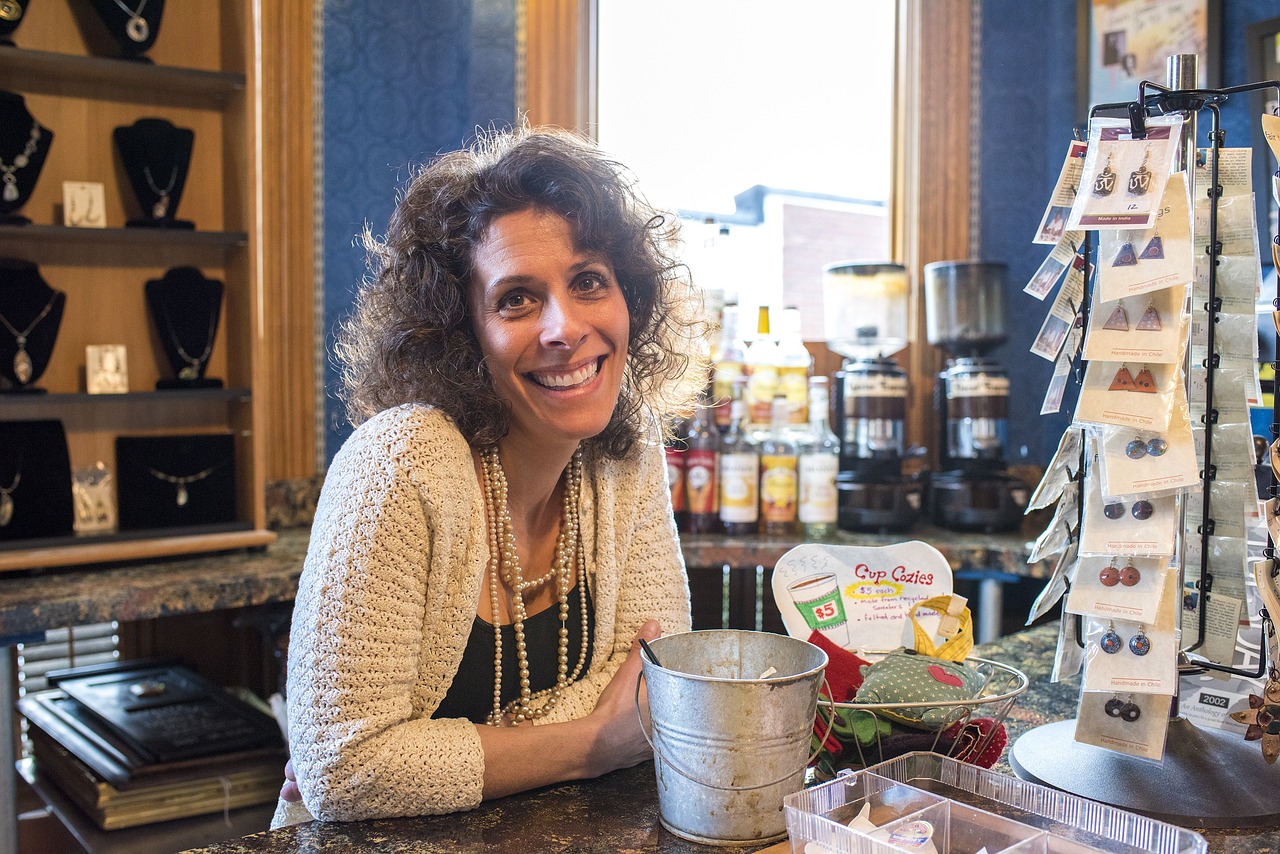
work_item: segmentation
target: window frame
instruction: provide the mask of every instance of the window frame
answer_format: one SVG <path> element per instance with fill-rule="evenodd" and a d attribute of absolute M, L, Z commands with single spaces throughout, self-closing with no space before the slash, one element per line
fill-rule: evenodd
<path fill-rule="evenodd" d="M 897 0 L 897 57 L 894 70 L 894 140 L 891 166 L 890 233 L 892 260 L 905 265 L 912 275 L 910 346 L 899 356 L 912 384 L 906 429 L 907 443 L 932 449 L 936 446 L 931 392 L 944 356 L 927 342 L 921 278 L 925 263 L 972 258 L 977 177 L 976 156 L 976 48 L 978 3 L 949 0 Z M 597 0 L 517 0 L 517 110 L 532 125 L 554 125 L 596 136 Z M 841 359 L 817 342 L 814 373 L 830 374 L 839 368 Z"/>

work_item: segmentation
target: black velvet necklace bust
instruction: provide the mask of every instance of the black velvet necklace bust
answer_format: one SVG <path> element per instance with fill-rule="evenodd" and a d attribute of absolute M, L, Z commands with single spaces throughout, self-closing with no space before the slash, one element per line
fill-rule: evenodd
<path fill-rule="evenodd" d="M 113 135 L 124 171 L 128 178 L 141 215 L 127 220 L 127 226 L 184 229 L 194 229 L 194 222 L 175 219 L 188 172 L 194 141 L 194 131 L 176 127 L 165 119 L 143 117 L 132 125 L 115 128 Z"/>
<path fill-rule="evenodd" d="M 91 4 L 72 3 L 78 14 L 81 29 L 92 54 L 110 56 L 144 62 L 153 61 L 143 55 L 153 46 L 159 33 L 165 0 L 92 0 Z M 91 14 L 84 13 L 91 9 Z"/>
<path fill-rule="evenodd" d="M 0 91 L 0 224 L 29 224 L 31 220 L 17 212 L 29 201 L 51 146 L 53 133 L 39 123 L 29 111 L 22 96 L 8 91 Z"/>
<path fill-rule="evenodd" d="M 12 39 L 12 35 L 25 18 L 27 8 L 30 4 L 30 0 L 0 0 L 0 44 L 12 46 L 16 46 Z"/>
<path fill-rule="evenodd" d="M 222 380 L 204 376 L 216 337 L 224 287 L 222 282 L 206 278 L 195 267 L 175 267 L 167 271 L 161 279 L 148 281 L 145 286 L 147 302 L 163 349 L 173 370 L 173 379 L 161 378 L 156 385 L 157 389 L 221 388 Z"/>
<path fill-rule="evenodd" d="M 44 389 L 33 386 L 48 367 L 57 337 L 66 299 L 65 293 L 53 289 L 43 280 L 35 264 L 17 259 L 0 259 L 0 323 L 0 393 L 44 393 Z"/>

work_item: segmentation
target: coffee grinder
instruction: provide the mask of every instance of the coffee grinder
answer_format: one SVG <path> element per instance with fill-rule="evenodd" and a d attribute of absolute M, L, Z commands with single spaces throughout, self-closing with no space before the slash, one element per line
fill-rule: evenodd
<path fill-rule="evenodd" d="M 1005 457 L 1010 383 L 1003 367 L 985 355 L 1005 340 L 1003 300 L 1007 268 L 1005 264 L 976 261 L 944 261 L 926 264 L 923 271 L 928 342 L 948 352 L 946 367 L 938 376 L 934 397 L 938 423 L 938 471 L 931 476 L 928 498 L 930 516 L 936 524 L 952 530 L 994 532 L 1018 528 L 1028 499 L 1028 485 L 1007 474 Z"/>
<path fill-rule="evenodd" d="M 832 423 L 840 442 L 839 471 L 837 476 L 838 528 L 858 532 L 908 531 L 918 517 L 922 503 L 921 484 L 902 475 L 906 415 L 909 390 L 907 374 L 890 357 L 908 345 L 908 312 L 909 278 L 906 268 L 898 264 L 840 262 L 825 266 L 823 275 L 824 327 L 828 348 L 844 357 L 843 368 L 832 377 Z"/>

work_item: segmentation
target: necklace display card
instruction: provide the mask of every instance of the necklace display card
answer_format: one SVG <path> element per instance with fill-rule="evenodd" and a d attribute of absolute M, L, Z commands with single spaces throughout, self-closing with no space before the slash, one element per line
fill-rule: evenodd
<path fill-rule="evenodd" d="M 121 531 L 215 525 L 235 522 L 236 472 L 234 437 L 230 433 L 162 436 L 121 436 L 116 438 L 116 460 L 119 524 Z"/>

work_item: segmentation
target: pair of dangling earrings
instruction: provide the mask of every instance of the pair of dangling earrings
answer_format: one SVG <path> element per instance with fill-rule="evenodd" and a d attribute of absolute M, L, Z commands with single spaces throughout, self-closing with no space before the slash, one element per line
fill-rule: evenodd
<path fill-rule="evenodd" d="M 1099 645 L 1104 653 L 1115 654 L 1126 644 L 1116 631 L 1113 624 L 1109 624 L 1107 631 L 1101 637 Z M 1150 652 L 1151 644 L 1149 637 L 1145 635 L 1143 627 L 1139 626 L 1138 633 L 1129 639 L 1127 646 L 1134 656 L 1145 656 Z"/>
<path fill-rule="evenodd" d="M 1118 583 L 1130 588 L 1136 585 L 1141 581 L 1141 574 L 1137 567 L 1129 563 L 1118 569 L 1113 562 L 1108 566 L 1103 568 L 1099 574 L 1099 582 L 1107 587 L 1115 587 Z"/>
<path fill-rule="evenodd" d="M 1158 310 L 1150 303 L 1133 329 L 1140 331 L 1159 331 L 1163 328 Z M 1130 331 L 1130 326 L 1127 312 L 1123 304 L 1117 304 L 1102 328 L 1109 330 L 1122 331 Z"/>
<path fill-rule="evenodd" d="M 1130 507 L 1130 514 L 1139 521 L 1144 521 L 1152 516 L 1154 512 L 1154 508 L 1151 502 L 1144 500 L 1139 500 Z M 1123 503 L 1113 501 L 1104 505 L 1103 514 L 1108 519 L 1114 520 L 1123 517 L 1126 511 Z"/>
<path fill-rule="evenodd" d="M 1165 258 L 1162 239 L 1157 230 L 1141 253 L 1135 253 L 1135 248 L 1131 240 L 1126 239 L 1112 263 L 1113 267 L 1138 265 L 1139 260 L 1150 260 L 1161 259 Z"/>
<path fill-rule="evenodd" d="M 1163 438 L 1157 437 L 1144 441 L 1140 437 L 1132 440 L 1125 446 L 1125 453 L 1128 458 L 1135 460 L 1148 456 L 1159 457 L 1167 453 L 1168 443 Z"/>
<path fill-rule="evenodd" d="M 1127 723 L 1135 722 L 1141 715 L 1140 707 L 1131 700 L 1125 702 L 1117 697 L 1107 701 L 1104 706 L 1104 711 L 1108 716 L 1119 718 Z"/>
<path fill-rule="evenodd" d="M 1127 189 L 1128 194 L 1136 196 L 1144 195 L 1151 189 L 1153 175 L 1147 168 L 1151 147 L 1149 143 L 1144 150 L 1143 159 L 1138 169 L 1130 173 Z M 1100 197 L 1109 196 L 1116 189 L 1117 177 L 1111 166 L 1114 156 L 1114 148 L 1108 151 L 1107 160 L 1103 168 L 1094 179 L 1092 189 L 1093 195 Z"/>
<path fill-rule="evenodd" d="M 1112 391 L 1129 391 L 1143 393 L 1156 393 L 1158 389 L 1152 371 L 1144 366 L 1136 376 L 1131 373 L 1126 365 L 1122 365 L 1116 373 L 1108 389 Z"/>

